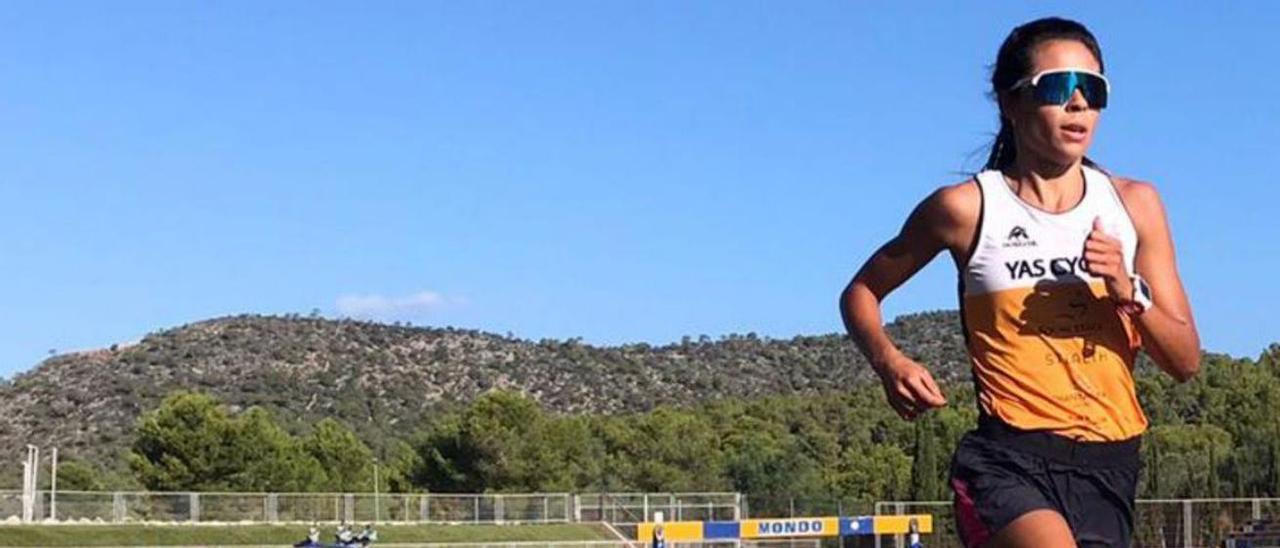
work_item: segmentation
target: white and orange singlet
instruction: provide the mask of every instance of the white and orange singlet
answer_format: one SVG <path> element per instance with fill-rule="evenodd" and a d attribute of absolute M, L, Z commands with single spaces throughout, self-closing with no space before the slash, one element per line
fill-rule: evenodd
<path fill-rule="evenodd" d="M 1095 218 L 1101 218 L 1104 230 L 1122 242 L 1126 271 L 1133 274 L 1137 237 L 1135 227 L 1109 177 L 1099 170 L 1084 166 L 1084 196 L 1072 210 L 1052 214 L 1028 204 L 1013 192 L 1000 171 L 987 170 L 976 177 L 982 193 L 982 210 L 976 245 L 961 275 L 961 313 L 981 411 L 1023 430 L 1041 430 L 1084 441 L 1118 441 L 1142 434 L 1148 424 L 1137 399 L 1132 370 L 1141 339 L 1129 318 L 1117 310 L 1107 293 L 1104 280 L 1088 273 L 1081 255 Z"/>

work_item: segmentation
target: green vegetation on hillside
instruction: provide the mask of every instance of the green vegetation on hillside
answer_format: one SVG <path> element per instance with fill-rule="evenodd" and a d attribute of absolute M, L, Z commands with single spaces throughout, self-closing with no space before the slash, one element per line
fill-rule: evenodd
<path fill-rule="evenodd" d="M 136 436 L 129 459 L 129 465 L 139 484 L 152 491 L 314 492 L 374 492 L 374 454 L 347 426 L 333 419 L 325 419 L 316 424 L 307 436 L 297 437 L 284 432 L 267 411 L 256 407 L 234 416 L 211 396 L 196 393 L 178 392 L 165 399 L 160 407 L 143 415 L 138 422 Z M 379 491 L 406 490 L 405 472 L 410 469 L 413 453 L 401 442 L 397 459 L 385 463 L 381 470 Z"/>
<path fill-rule="evenodd" d="M 751 494 L 756 505 L 789 498 L 854 502 L 887 499 L 944 498 L 950 452 L 976 416 L 965 353 L 954 312 L 903 316 L 887 327 L 896 342 L 936 374 L 952 404 L 912 424 L 900 420 L 887 408 L 876 379 L 848 341 L 836 335 L 775 340 L 749 335 L 691 339 L 659 348 L 641 344 L 599 348 L 575 340 L 533 342 L 471 331 L 419 328 L 316 319 L 243 317 L 205 322 L 149 336 L 135 346 L 54 358 L 0 388 L 0 443 L 58 445 L 69 466 L 63 487 L 228 490 L 368 491 L 372 485 L 372 461 L 380 463 L 380 490 L 395 492 L 625 491 L 733 490 Z M 1179 385 L 1143 358 L 1135 371 L 1139 396 L 1153 423 L 1146 440 L 1141 497 L 1280 496 L 1280 348 L 1277 343 L 1255 360 L 1206 353 L 1199 377 Z"/>
<path fill-rule="evenodd" d="M 885 404 L 879 386 L 863 385 L 843 392 L 744 399 L 723 399 L 685 408 L 663 407 L 648 412 L 617 415 L 555 413 L 515 390 L 492 390 L 466 405 L 423 422 L 388 471 L 399 483 L 384 482 L 383 490 L 446 492 L 623 491 L 736 491 L 756 495 L 757 504 L 769 505 L 769 496 L 864 503 L 879 500 L 933 500 L 945 498 L 949 457 L 960 437 L 973 426 L 977 415 L 971 387 L 954 383 L 946 388 L 951 404 L 912 423 L 900 420 Z M 1277 496 L 1280 464 L 1280 345 L 1257 362 L 1208 355 L 1199 378 L 1181 385 L 1160 373 L 1148 370 L 1138 377 L 1144 404 L 1154 424 L 1143 444 L 1146 463 L 1140 497 Z M 192 475 L 205 452 L 189 439 L 209 440 L 209 431 L 245 432 L 225 424 L 246 423 L 263 432 L 274 432 L 267 415 L 254 409 L 228 418 L 207 395 L 177 394 L 141 420 L 133 460 L 141 482 L 150 487 L 186 490 L 209 486 L 236 488 L 221 478 L 241 478 L 245 487 L 260 490 L 271 481 L 329 491 L 336 461 L 309 450 L 315 443 L 262 434 L 220 442 L 233 448 L 245 443 L 270 443 L 294 449 L 260 448 L 258 460 L 218 459 L 225 468 Z M 341 439 L 352 455 L 369 455 L 369 449 L 346 445 L 358 442 L 333 420 L 303 439 L 314 439 L 319 431 Z M 150 463 L 159 463 L 187 474 L 154 475 Z M 156 422 L 189 426 L 190 430 L 155 428 Z M 363 473 L 357 461 L 347 466 L 357 478 Z M 189 410 L 196 402 L 203 408 L 198 414 Z"/>
<path fill-rule="evenodd" d="M 234 412 L 255 407 L 268 411 L 284 431 L 300 437 L 326 417 L 345 423 L 379 456 L 421 424 L 494 388 L 519 390 L 534 397 L 548 411 L 573 414 L 624 414 L 650 411 L 663 406 L 686 406 L 723 398 L 746 399 L 767 396 L 835 391 L 876 380 L 845 338 L 832 335 L 771 339 L 754 334 L 686 337 L 671 345 L 632 344 L 609 347 L 592 346 L 577 339 L 532 341 L 476 331 L 291 316 L 271 317 L 245 315 L 204 321 L 150 334 L 137 343 L 51 357 L 32 370 L 0 382 L 0 447 L 57 446 L 64 457 L 75 457 L 105 472 L 105 485 L 139 488 L 126 464 L 138 417 L 175 391 L 186 390 L 212 395 Z M 958 319 L 952 311 L 901 316 L 887 327 L 908 353 L 933 367 L 941 381 L 968 379 Z M 0 461 L 0 487 L 18 487 L 20 452 Z"/>

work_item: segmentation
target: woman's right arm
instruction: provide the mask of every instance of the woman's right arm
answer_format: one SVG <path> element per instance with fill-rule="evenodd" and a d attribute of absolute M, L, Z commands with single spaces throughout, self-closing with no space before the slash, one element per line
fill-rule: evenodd
<path fill-rule="evenodd" d="M 886 296 L 926 265 L 943 249 L 966 251 L 976 228 L 981 197 L 975 183 L 967 182 L 941 188 L 922 201 L 909 216 L 900 233 L 877 250 L 862 266 L 840 296 L 840 308 L 847 331 L 859 349 L 882 380 L 887 400 L 899 415 L 909 420 L 931 408 L 946 405 L 946 400 L 928 370 L 903 354 L 889 338 L 883 327 L 880 304 Z"/>

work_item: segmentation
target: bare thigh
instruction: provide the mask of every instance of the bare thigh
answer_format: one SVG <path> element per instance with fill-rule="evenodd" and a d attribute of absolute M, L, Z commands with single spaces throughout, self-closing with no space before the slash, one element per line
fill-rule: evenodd
<path fill-rule="evenodd" d="M 1043 509 L 1032 511 L 1022 515 L 994 534 L 986 548 L 1075 548 L 1076 544 L 1070 528 L 1061 514 L 1053 510 Z"/>

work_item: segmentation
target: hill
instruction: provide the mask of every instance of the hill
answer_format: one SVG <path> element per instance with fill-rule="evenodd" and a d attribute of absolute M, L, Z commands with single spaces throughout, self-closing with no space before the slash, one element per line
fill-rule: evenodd
<path fill-rule="evenodd" d="M 492 388 L 514 388 L 526 393 L 552 412 L 613 414 L 649 410 L 661 405 L 683 406 L 717 399 L 834 391 L 875 380 L 873 374 L 843 335 L 801 336 L 786 340 L 762 338 L 753 334 L 690 338 L 665 346 L 638 344 L 596 348 L 577 339 L 531 341 L 471 330 L 428 328 L 355 321 L 297 317 L 238 316 L 210 320 L 153 333 L 133 345 L 55 356 L 0 386 L 0 444 L 6 456 L 0 466 L 6 473 L 27 443 L 59 447 L 62 453 L 111 467 L 120 465 L 137 417 L 175 389 L 209 392 L 235 409 L 261 405 L 297 432 L 323 417 L 334 417 L 354 427 L 370 442 L 408 430 L 434 411 L 467 401 Z M 932 312 L 899 317 L 888 328 L 905 352 L 929 365 L 941 382 L 967 381 L 968 373 L 958 317 L 954 312 Z"/>

